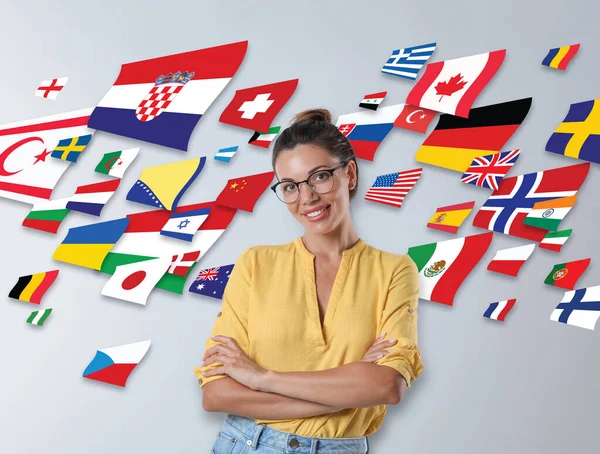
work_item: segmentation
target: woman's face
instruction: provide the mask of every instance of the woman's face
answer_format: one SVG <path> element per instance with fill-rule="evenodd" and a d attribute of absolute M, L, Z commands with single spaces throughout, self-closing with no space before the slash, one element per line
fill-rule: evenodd
<path fill-rule="evenodd" d="M 333 188 L 330 192 L 322 194 L 316 193 L 305 183 L 300 185 L 298 200 L 286 205 L 291 214 L 304 226 L 307 233 L 316 234 L 326 234 L 333 230 L 349 217 L 349 190 L 356 185 L 356 164 L 351 160 L 347 165 L 335 170 L 333 177 Z M 297 182 L 307 179 L 314 171 L 334 168 L 341 163 L 321 147 L 313 145 L 299 145 L 292 150 L 282 152 L 276 160 L 275 171 L 279 181 L 292 181 Z"/>

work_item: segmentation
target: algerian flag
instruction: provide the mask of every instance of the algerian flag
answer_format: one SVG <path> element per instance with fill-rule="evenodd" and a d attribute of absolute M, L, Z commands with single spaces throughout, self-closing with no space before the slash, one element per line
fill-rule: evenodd
<path fill-rule="evenodd" d="M 52 307 L 47 309 L 38 311 L 33 311 L 30 315 L 26 321 L 27 323 L 39 326 L 43 326 L 44 323 L 49 316 L 52 311 Z"/>
<path fill-rule="evenodd" d="M 169 256 L 118 266 L 112 276 L 105 285 L 100 293 L 103 295 L 135 303 L 145 305 L 147 298 L 154 287 L 166 272 L 170 265 L 172 257 Z"/>
<path fill-rule="evenodd" d="M 139 151 L 139 147 L 130 149 L 106 153 L 98 164 L 95 170 L 96 172 L 120 178 L 122 178 L 129 165 L 133 162 Z"/>

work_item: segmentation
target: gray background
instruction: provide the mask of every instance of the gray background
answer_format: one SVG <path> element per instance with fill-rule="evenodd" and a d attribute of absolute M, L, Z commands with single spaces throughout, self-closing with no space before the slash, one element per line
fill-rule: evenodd
<path fill-rule="evenodd" d="M 181 203 L 214 200 L 228 178 L 270 170 L 270 151 L 245 145 L 252 132 L 218 123 L 218 118 L 237 89 L 299 77 L 299 87 L 276 121 L 284 126 L 294 113 L 307 108 L 326 106 L 335 116 L 355 111 L 363 94 L 388 90 L 385 106 L 403 102 L 413 83 L 379 73 L 392 49 L 437 41 L 433 62 L 507 47 L 508 53 L 502 68 L 474 104 L 479 106 L 532 96 L 534 100 L 528 118 L 504 149 L 521 147 L 523 153 L 511 175 L 578 163 L 574 160 L 543 151 L 547 139 L 566 114 L 570 103 L 597 98 L 599 39 L 597 8 L 592 1 L 501 1 L 366 2 L 351 0 L 340 2 L 80 2 L 3 2 L 0 24 L 2 74 L 0 124 L 94 106 L 114 82 L 122 63 L 248 39 L 249 49 L 240 70 L 195 129 L 188 154 L 98 132 L 76 166 L 66 172 L 53 195 L 66 197 L 79 185 L 104 179 L 92 171 L 103 152 L 140 145 L 141 153 L 103 214 L 102 221 L 145 209 L 123 199 L 143 167 L 196 156 L 208 155 L 207 165 Z M 208 453 L 224 415 L 204 413 L 192 366 L 200 364 L 204 345 L 220 306 L 219 300 L 187 294 L 180 296 L 155 290 L 144 307 L 100 296 L 107 275 L 51 261 L 51 255 L 70 227 L 97 221 L 82 214 L 70 214 L 56 237 L 20 227 L 29 206 L 2 199 L 0 287 L 6 296 L 19 276 L 59 267 L 61 274 L 41 305 L 56 310 L 42 329 L 24 323 L 33 305 L 7 299 L 0 307 L 0 451 L 7 453 Z M 459 291 L 453 308 L 421 301 L 419 335 L 425 370 L 398 407 L 390 407 L 383 427 L 370 438 L 371 452 L 444 453 L 529 453 L 590 452 L 597 449 L 598 366 L 597 333 L 549 321 L 550 314 L 564 293 L 542 283 L 554 263 L 598 256 L 596 214 L 599 207 L 600 170 L 593 166 L 575 207 L 562 226 L 575 231 L 560 255 L 537 249 L 516 280 L 484 270 L 497 249 L 525 244 L 523 240 L 496 234 L 490 249 Z M 360 161 L 360 190 L 352 209 L 358 235 L 377 248 L 404 254 L 408 247 L 452 237 L 424 227 L 438 206 L 474 200 L 481 206 L 490 191 L 462 184 L 457 173 L 426 165 L 422 178 L 399 211 L 361 199 L 377 175 L 417 167 L 413 156 L 425 136 L 395 129 L 380 147 L 374 162 Z M 252 214 L 240 211 L 229 228 L 197 268 L 232 263 L 247 246 L 289 242 L 303 233 L 282 204 L 270 193 L 263 196 Z M 97 349 L 151 339 L 150 351 L 122 389 L 80 377 Z M 565 74 L 539 65 L 549 48 L 580 42 L 582 47 Z M 56 102 L 33 97 L 40 80 L 63 76 L 71 78 Z M 482 318 L 488 303 L 514 297 L 519 301 L 504 324 Z M 218 148 L 240 144 L 240 150 L 229 165 L 211 160 Z M 577 286 L 600 285 L 594 261 Z M 460 231 L 464 235 L 484 232 L 471 226 L 472 214 Z"/>

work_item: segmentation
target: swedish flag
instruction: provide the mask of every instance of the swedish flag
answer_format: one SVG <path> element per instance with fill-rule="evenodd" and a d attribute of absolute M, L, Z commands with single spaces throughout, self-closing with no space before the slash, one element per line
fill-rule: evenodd
<path fill-rule="evenodd" d="M 546 144 L 546 151 L 564 155 L 570 157 L 597 163 L 600 163 L 600 99 L 588 101 L 579 103 L 571 104 L 569 111 L 563 122 L 559 125 Z"/>
<path fill-rule="evenodd" d="M 89 134 L 87 135 L 74 137 L 60 140 L 58 144 L 52 152 L 51 156 L 58 159 L 72 162 L 76 162 L 79 156 L 84 150 L 89 143 L 93 135 Z"/>

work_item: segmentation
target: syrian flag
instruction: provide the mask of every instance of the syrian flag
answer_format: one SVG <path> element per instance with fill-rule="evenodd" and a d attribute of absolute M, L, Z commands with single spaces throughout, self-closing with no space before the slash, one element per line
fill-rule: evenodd
<path fill-rule="evenodd" d="M 471 107 L 479 94 L 496 73 L 500 67 L 505 57 L 506 49 L 460 58 L 428 64 L 422 77 L 415 85 L 407 97 L 406 103 L 411 105 L 425 108 L 461 117 L 468 118 Z"/>
<path fill-rule="evenodd" d="M 177 275 L 185 278 L 191 269 L 199 259 L 202 251 L 194 251 L 181 254 L 174 255 L 172 258 L 171 264 L 166 273 Z"/>
<path fill-rule="evenodd" d="M 116 179 L 110 181 L 95 183 L 78 187 L 75 193 L 66 205 L 67 209 L 96 216 L 100 216 L 102 209 L 110 199 L 119 187 L 121 179 Z"/>
<path fill-rule="evenodd" d="M 497 320 L 503 322 L 505 318 L 508 313 L 514 306 L 516 302 L 516 298 L 508 300 L 491 303 L 486 312 L 482 315 L 487 318 Z"/>
<path fill-rule="evenodd" d="M 492 241 L 493 232 L 487 233 L 418 246 L 409 248 L 408 253 L 415 263 L 419 271 L 420 283 L 420 298 L 431 301 L 452 306 L 455 295 L 462 283 L 484 255 Z"/>
<path fill-rule="evenodd" d="M 362 101 L 360 102 L 359 107 L 365 108 L 371 110 L 377 110 L 377 109 L 387 94 L 387 90 L 383 92 L 381 92 L 370 94 L 365 95 Z"/>
<path fill-rule="evenodd" d="M 492 260 L 488 265 L 487 270 L 494 272 L 517 277 L 518 274 L 521 268 L 534 251 L 536 245 L 533 243 L 523 246 L 510 248 L 497 251 L 497 252 Z"/>
<path fill-rule="evenodd" d="M 159 234 L 166 236 L 185 241 L 192 242 L 195 234 L 207 218 L 210 212 L 210 208 L 203 208 L 201 209 L 188 211 L 180 213 L 174 213 L 162 228 Z"/>
<path fill-rule="evenodd" d="M 139 151 L 139 148 L 134 148 L 107 153 L 106 153 L 96 167 L 95 172 L 119 178 L 123 178 L 125 172 L 130 165 L 135 159 Z"/>
<path fill-rule="evenodd" d="M 128 378 L 131 373 L 144 357 L 149 349 L 151 344 L 150 340 L 146 341 L 97 350 L 96 355 L 87 367 L 83 373 L 82 377 L 119 386 L 125 387 Z"/>
<path fill-rule="evenodd" d="M 171 257 L 163 257 L 119 266 L 101 291 L 102 295 L 139 304 L 145 305 L 149 294 L 168 269 L 171 263 Z"/>

